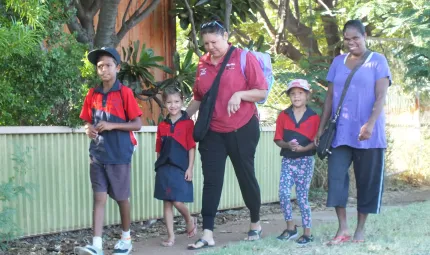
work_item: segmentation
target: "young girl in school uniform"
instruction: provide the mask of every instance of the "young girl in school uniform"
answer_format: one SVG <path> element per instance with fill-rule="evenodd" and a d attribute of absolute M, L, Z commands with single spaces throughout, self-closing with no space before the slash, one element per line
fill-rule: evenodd
<path fill-rule="evenodd" d="M 286 92 L 292 103 L 290 107 L 279 114 L 276 124 L 276 131 L 274 141 L 281 149 L 282 163 L 279 191 L 280 203 L 283 212 L 287 227 L 278 238 L 280 240 L 289 240 L 298 237 L 297 225 L 295 227 L 292 217 L 292 208 L 290 200 L 292 186 L 296 184 L 296 194 L 301 212 L 302 224 L 304 231 L 303 235 L 295 241 L 300 245 L 303 245 L 313 241 L 313 237 L 311 234 L 311 210 L 308 201 L 309 188 L 311 183 L 315 161 L 314 157 L 315 151 L 315 146 L 313 141 L 316 135 L 319 126 L 320 118 L 307 104 L 310 87 L 306 80 L 298 79 L 289 82 Z"/>
<path fill-rule="evenodd" d="M 177 209 L 184 218 L 187 224 L 187 232 L 189 238 L 194 237 L 197 231 L 197 220 L 191 216 L 185 202 L 193 202 L 193 188 L 192 179 L 196 145 L 193 138 L 193 133 L 194 123 L 188 116 L 186 112 L 181 110 L 183 106 L 183 95 L 179 89 L 175 88 L 167 88 L 163 94 L 163 101 L 169 113 L 166 119 L 158 125 L 156 143 L 157 160 L 155 165 L 156 176 L 154 198 L 164 201 L 164 218 L 168 234 L 168 238 L 162 241 L 161 245 L 167 247 L 174 246 L 175 238 L 173 227 L 173 206 Z"/>

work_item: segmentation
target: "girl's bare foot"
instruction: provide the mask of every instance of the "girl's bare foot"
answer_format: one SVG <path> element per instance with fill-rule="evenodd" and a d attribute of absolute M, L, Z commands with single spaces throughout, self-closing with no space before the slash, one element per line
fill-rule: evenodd
<path fill-rule="evenodd" d="M 187 234 L 188 238 L 190 238 L 194 237 L 197 233 L 197 229 L 198 225 L 197 222 L 197 218 L 195 217 L 191 217 L 189 222 L 187 222 Z"/>
<path fill-rule="evenodd" d="M 175 239 L 173 238 L 169 238 L 167 239 L 162 241 L 161 244 L 162 246 L 166 247 L 170 247 L 174 245 L 175 241 Z"/>

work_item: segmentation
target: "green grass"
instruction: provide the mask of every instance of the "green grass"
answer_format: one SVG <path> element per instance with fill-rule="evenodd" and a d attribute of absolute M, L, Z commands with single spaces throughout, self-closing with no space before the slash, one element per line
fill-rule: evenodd
<path fill-rule="evenodd" d="M 367 254 L 385 254 L 393 255 L 398 254 L 419 255 L 430 254 L 430 226 L 429 222 L 430 202 L 420 203 L 407 206 L 386 209 L 379 215 L 370 215 L 366 227 L 366 242 L 362 244 L 347 243 L 339 246 L 333 246 L 331 247 L 324 245 L 334 234 L 337 228 L 337 223 L 329 223 L 320 225 L 312 230 L 315 237 L 315 241 L 306 247 L 299 247 L 293 242 L 283 242 L 276 240 L 274 236 L 265 237 L 264 239 L 253 243 L 245 242 L 230 245 L 224 248 L 215 249 L 200 253 L 207 255 L 240 255 L 245 254 L 262 255 L 266 255 L 270 254 L 277 255 L 297 254 L 304 255 L 310 254 L 315 255 L 333 255 L 344 254 L 348 255 Z M 350 219 L 350 229 L 353 230 L 356 223 L 355 219 Z"/>

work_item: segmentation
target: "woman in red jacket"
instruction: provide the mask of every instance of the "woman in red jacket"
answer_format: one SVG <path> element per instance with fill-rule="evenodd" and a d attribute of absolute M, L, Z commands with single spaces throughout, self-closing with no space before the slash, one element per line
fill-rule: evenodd
<path fill-rule="evenodd" d="M 220 80 L 219 89 L 209 130 L 205 137 L 199 144 L 199 150 L 201 157 L 204 181 L 201 213 L 203 217 L 203 236 L 193 244 L 187 247 L 192 250 L 215 245 L 213 237 L 214 219 L 219 205 L 222 189 L 227 155 L 233 164 L 245 204 L 250 211 L 251 220 L 250 229 L 246 240 L 259 240 L 261 233 L 261 227 L 259 220 L 261 201 L 259 186 L 255 174 L 254 160 L 256 148 L 259 140 L 259 123 L 255 103 L 265 98 L 268 86 L 258 61 L 251 52 L 246 55 L 246 67 L 243 74 L 241 68 L 241 55 L 242 49 L 237 48 L 233 51 Z M 199 109 L 203 96 L 210 89 L 223 61 L 224 57 L 231 46 L 228 41 L 228 33 L 222 22 L 217 19 L 206 23 L 201 26 L 201 34 L 207 53 L 200 58 L 196 75 L 196 81 L 193 89 L 194 99 L 188 107 L 187 111 L 190 117 Z"/>

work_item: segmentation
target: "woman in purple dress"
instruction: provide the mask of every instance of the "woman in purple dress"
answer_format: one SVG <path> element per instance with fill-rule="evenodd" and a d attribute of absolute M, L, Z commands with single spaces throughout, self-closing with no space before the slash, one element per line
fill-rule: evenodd
<path fill-rule="evenodd" d="M 338 119 L 336 134 L 332 144 L 332 153 L 328 158 L 328 192 L 327 207 L 335 207 L 339 223 L 339 227 L 334 239 L 328 243 L 333 245 L 349 241 L 358 242 L 364 242 L 364 227 L 366 219 L 369 213 L 379 214 L 383 189 L 384 163 L 384 153 L 387 145 L 385 133 L 385 115 L 383 109 L 388 87 L 391 83 L 391 75 L 386 59 L 382 54 L 372 51 L 363 64 L 354 75 L 352 79 L 344 100 L 342 110 Z M 360 61 L 367 51 L 366 44 L 366 35 L 364 25 L 358 20 L 350 20 L 345 24 L 343 29 L 344 45 L 349 52 L 335 57 L 330 67 L 327 77 L 329 84 L 316 142 L 323 132 L 326 125 L 337 109 L 345 82 L 350 72 Z M 349 181 L 348 168 L 353 164 L 357 190 L 357 200 L 358 222 L 353 238 L 349 234 L 346 215 L 346 207 L 348 199 Z"/>

